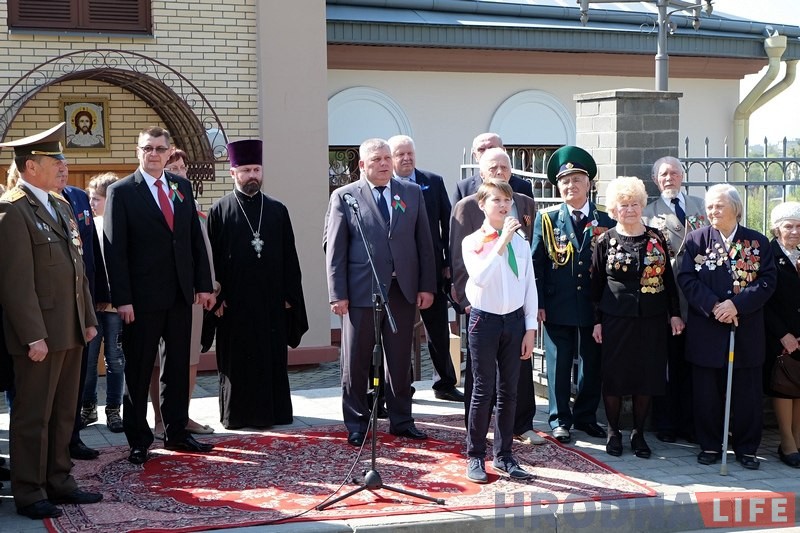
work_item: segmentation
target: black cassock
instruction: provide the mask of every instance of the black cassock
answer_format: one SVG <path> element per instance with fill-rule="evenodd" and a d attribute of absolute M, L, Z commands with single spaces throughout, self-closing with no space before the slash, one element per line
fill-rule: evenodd
<path fill-rule="evenodd" d="M 217 320 L 217 337 L 216 350 L 220 384 L 219 398 L 221 421 L 225 428 L 257 427 L 262 428 L 293 422 L 293 416 L 287 369 L 288 346 L 297 347 L 308 326 L 301 281 L 301 274 L 289 212 L 281 202 L 260 193 L 250 197 L 236 191 L 218 200 L 209 211 L 208 228 L 217 279 L 222 284 L 218 302 L 226 302 L 223 317 Z M 254 232 L 258 230 L 263 197 L 263 206 L 259 236 L 264 243 L 259 257 L 253 246 Z M 288 302 L 292 308 L 286 310 L 284 302 Z"/>

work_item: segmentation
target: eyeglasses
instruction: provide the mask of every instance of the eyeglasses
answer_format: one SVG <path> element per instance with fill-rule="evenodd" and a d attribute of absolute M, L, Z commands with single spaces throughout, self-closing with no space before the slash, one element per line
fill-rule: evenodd
<path fill-rule="evenodd" d="M 147 154 L 151 153 L 155 150 L 159 154 L 164 154 L 171 148 L 163 146 L 153 147 L 155 146 L 146 145 L 148 146 L 138 146 L 138 148 Z"/>

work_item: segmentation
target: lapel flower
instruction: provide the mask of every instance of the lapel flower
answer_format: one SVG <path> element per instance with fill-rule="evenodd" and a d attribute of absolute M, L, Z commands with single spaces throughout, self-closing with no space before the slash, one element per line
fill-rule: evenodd
<path fill-rule="evenodd" d="M 171 199 L 173 202 L 178 201 L 182 202 L 184 199 L 184 195 L 179 191 L 177 182 L 170 182 L 171 194 Z"/>
<path fill-rule="evenodd" d="M 393 197 L 392 202 L 392 208 L 396 210 L 400 210 L 405 213 L 406 205 L 399 195 L 395 194 Z"/>

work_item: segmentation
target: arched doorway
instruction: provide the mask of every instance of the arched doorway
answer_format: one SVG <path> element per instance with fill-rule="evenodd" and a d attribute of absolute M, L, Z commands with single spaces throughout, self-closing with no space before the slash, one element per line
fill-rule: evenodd
<path fill-rule="evenodd" d="M 206 97 L 192 82 L 165 63 L 139 53 L 108 49 L 74 51 L 51 59 L 37 66 L 18 79 L 0 98 L 0 139 L 4 140 L 16 117 L 29 101 L 42 90 L 60 83 L 76 80 L 92 80 L 119 87 L 141 99 L 155 112 L 172 134 L 175 145 L 187 152 L 190 161 L 189 176 L 193 181 L 196 195 L 202 195 L 204 182 L 215 180 L 216 165 L 227 161 L 227 138 L 221 121 Z"/>

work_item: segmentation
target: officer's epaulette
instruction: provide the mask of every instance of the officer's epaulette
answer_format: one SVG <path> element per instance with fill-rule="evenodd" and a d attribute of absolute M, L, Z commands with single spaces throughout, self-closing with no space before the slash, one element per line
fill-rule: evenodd
<path fill-rule="evenodd" d="M 546 212 L 552 212 L 557 211 L 561 208 L 562 204 L 558 203 L 559 204 L 552 205 L 545 208 L 540 208 L 539 211 Z"/>
<path fill-rule="evenodd" d="M 14 187 L 6 192 L 0 197 L 0 201 L 15 202 L 21 199 L 26 197 L 25 193 L 22 189 L 18 187 Z"/>
<path fill-rule="evenodd" d="M 607 213 L 607 208 L 603 205 L 596 204 L 595 206 L 597 211 L 604 212 L 602 213 Z"/>
<path fill-rule="evenodd" d="M 60 193 L 54 192 L 51 191 L 50 194 L 55 198 L 69 205 L 69 203 Z"/>

